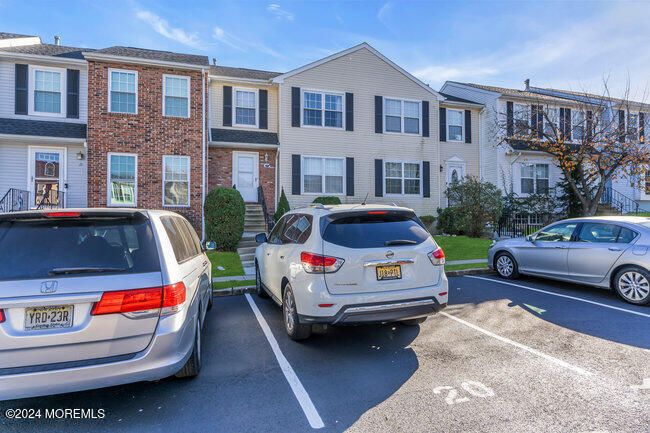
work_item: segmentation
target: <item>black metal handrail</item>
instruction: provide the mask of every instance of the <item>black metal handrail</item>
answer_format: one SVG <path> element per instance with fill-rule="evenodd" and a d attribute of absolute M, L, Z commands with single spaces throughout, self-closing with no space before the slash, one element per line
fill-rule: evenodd
<path fill-rule="evenodd" d="M 650 213 L 650 210 L 642 208 L 638 202 L 633 199 L 628 197 L 617 190 L 609 186 L 605 188 L 600 200 L 601 205 L 602 204 L 608 205 L 624 214 L 632 213 L 645 212 Z"/>
<path fill-rule="evenodd" d="M 554 222 L 547 215 L 539 214 L 530 214 L 524 213 L 501 218 L 498 222 L 496 229 L 496 238 L 511 238 L 527 236 L 537 231 L 552 222 Z"/>
<path fill-rule="evenodd" d="M 29 204 L 29 191 L 23 190 L 16 188 L 10 188 L 0 201 L 0 213 L 16 212 L 28 210 Z"/>
<path fill-rule="evenodd" d="M 263 190 L 263 188 L 260 184 L 257 189 L 258 197 L 258 201 L 261 205 L 265 223 L 266 221 L 267 228 L 270 233 L 274 225 L 274 220 L 270 215 L 268 211 Z"/>
<path fill-rule="evenodd" d="M 37 195 L 38 202 L 35 209 L 55 209 L 64 207 L 64 192 L 59 190 L 50 189 L 46 189 L 46 190 L 40 200 Z"/>

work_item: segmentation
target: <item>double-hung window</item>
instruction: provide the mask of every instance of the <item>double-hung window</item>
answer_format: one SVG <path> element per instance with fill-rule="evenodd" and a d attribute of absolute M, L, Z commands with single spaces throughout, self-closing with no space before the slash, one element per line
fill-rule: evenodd
<path fill-rule="evenodd" d="M 465 128 L 464 121 L 464 112 L 461 110 L 446 109 L 447 115 L 447 133 L 448 141 L 453 141 L 464 142 L 464 132 Z"/>
<path fill-rule="evenodd" d="M 310 126 L 315 126 L 335 128 L 343 128 L 343 94 L 325 92 L 309 90 L 303 91 L 303 125 Z"/>
<path fill-rule="evenodd" d="M 32 77 L 33 83 L 32 110 L 32 114 L 41 114 L 50 116 L 65 115 L 65 99 L 61 96 L 65 87 L 65 70 L 53 68 L 38 67 L 33 69 L 33 73 Z"/>
<path fill-rule="evenodd" d="M 257 106 L 256 102 L 257 98 L 257 93 L 255 90 L 239 89 L 235 89 L 235 100 L 234 121 L 234 125 L 249 126 L 257 126 Z"/>
<path fill-rule="evenodd" d="M 163 173 L 164 205 L 169 206 L 189 206 L 189 190 L 190 156 L 163 156 Z"/>
<path fill-rule="evenodd" d="M 134 154 L 108 153 L 108 160 L 109 181 L 108 190 L 108 204 L 111 206 L 136 206 L 137 202 L 137 156 Z"/>
<path fill-rule="evenodd" d="M 547 118 L 544 119 L 544 130 L 547 136 L 553 136 L 555 128 L 559 134 L 560 129 L 559 118 L 559 111 L 557 107 L 546 107 L 546 114 Z"/>
<path fill-rule="evenodd" d="M 549 164 L 522 163 L 521 166 L 521 194 L 531 194 L 535 193 L 542 194 L 547 193 L 549 189 Z"/>
<path fill-rule="evenodd" d="M 344 194 L 344 158 L 303 157 L 303 158 L 303 192 L 319 194 L 321 193 L 332 194 Z"/>
<path fill-rule="evenodd" d="M 189 117 L 189 108 L 190 102 L 189 98 L 190 92 L 190 81 L 189 77 L 166 75 L 163 75 L 163 90 L 164 94 L 163 99 L 164 116 L 177 117 Z"/>
<path fill-rule="evenodd" d="M 576 110 L 571 112 L 571 121 L 573 125 L 571 130 L 572 136 L 572 140 L 577 142 L 581 142 L 584 136 L 584 132 L 586 128 L 586 120 L 585 113 L 581 111 Z"/>
<path fill-rule="evenodd" d="M 129 71 L 109 69 L 109 111 L 117 113 L 137 113 L 137 71 Z"/>
<path fill-rule="evenodd" d="M 384 120 L 386 132 L 416 134 L 420 133 L 421 112 L 420 107 L 420 102 L 388 98 L 384 98 Z"/>
<path fill-rule="evenodd" d="M 421 195 L 421 163 L 417 162 L 385 161 L 385 165 L 384 169 L 385 173 L 385 188 L 386 194 L 403 195 Z"/>

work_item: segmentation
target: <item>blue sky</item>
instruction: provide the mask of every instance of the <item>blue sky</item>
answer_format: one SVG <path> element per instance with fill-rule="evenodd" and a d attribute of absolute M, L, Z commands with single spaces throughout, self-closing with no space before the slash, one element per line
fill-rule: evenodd
<path fill-rule="evenodd" d="M 630 97 L 647 101 L 650 75 L 650 2 L 612 1 L 479 1 L 409 2 L 387 1 L 179 1 L 50 1 L 0 0 L 0 31 L 34 34 L 51 43 L 55 34 L 62 36 L 62 44 L 83 47 L 123 45 L 201 54 L 217 58 L 219 64 L 278 71 L 286 71 L 365 41 L 436 89 L 447 79 L 521 88 L 526 77 L 533 85 L 599 92 L 607 76 L 611 93 L 621 96 L 630 82 Z"/>

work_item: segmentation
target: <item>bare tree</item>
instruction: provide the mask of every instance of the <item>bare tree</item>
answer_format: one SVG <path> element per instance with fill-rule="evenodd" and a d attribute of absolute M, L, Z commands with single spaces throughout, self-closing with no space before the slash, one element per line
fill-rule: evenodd
<path fill-rule="evenodd" d="M 623 98 L 611 98 L 605 80 L 603 93 L 599 95 L 583 92 L 569 92 L 568 99 L 561 99 L 550 90 L 522 104 L 507 102 L 505 113 L 500 113 L 496 116 L 497 145 L 515 149 L 539 151 L 553 157 L 573 191 L 581 202 L 583 215 L 594 215 L 610 181 L 625 176 L 632 184 L 634 179 L 644 178 L 650 161 L 649 151 L 644 140 L 646 116 L 642 111 L 650 111 L 649 106 L 629 99 L 629 84 Z"/>

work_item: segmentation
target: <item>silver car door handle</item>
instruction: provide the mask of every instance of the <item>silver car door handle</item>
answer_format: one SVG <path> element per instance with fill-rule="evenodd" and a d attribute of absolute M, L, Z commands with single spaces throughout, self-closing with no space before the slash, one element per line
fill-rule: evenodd
<path fill-rule="evenodd" d="M 621 248 L 613 247 L 611 247 L 607 248 L 611 251 L 622 251 L 622 249 Z"/>
<path fill-rule="evenodd" d="M 206 261 L 204 261 L 202 265 L 205 266 L 207 266 L 208 262 Z"/>

